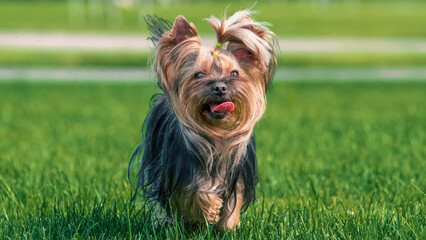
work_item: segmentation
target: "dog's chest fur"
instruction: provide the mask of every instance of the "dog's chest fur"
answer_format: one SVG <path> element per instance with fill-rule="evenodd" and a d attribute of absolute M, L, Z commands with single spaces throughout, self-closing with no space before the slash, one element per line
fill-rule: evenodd
<path fill-rule="evenodd" d="M 220 196 L 226 194 L 225 198 L 229 197 L 236 189 L 237 181 L 240 177 L 244 182 L 244 207 L 248 206 L 254 199 L 255 193 L 254 189 L 257 182 L 257 165 L 256 160 L 254 134 L 247 145 L 247 149 L 245 154 L 236 166 L 224 171 L 223 170 L 219 177 L 215 170 L 216 168 L 214 160 L 211 172 L 206 172 L 206 165 L 196 147 L 197 142 L 187 142 L 194 138 L 185 138 L 185 135 L 188 130 L 179 121 L 174 113 L 167 95 L 157 95 L 152 104 L 150 112 L 144 126 L 145 130 L 144 142 L 142 144 L 143 151 L 141 172 L 139 174 L 139 183 L 143 189 L 148 198 L 157 202 L 163 207 L 167 209 L 169 205 L 169 200 L 175 195 L 181 195 L 183 190 L 187 194 L 194 193 L 199 190 L 206 191 L 211 191 Z M 214 159 L 220 157 L 213 155 Z"/>

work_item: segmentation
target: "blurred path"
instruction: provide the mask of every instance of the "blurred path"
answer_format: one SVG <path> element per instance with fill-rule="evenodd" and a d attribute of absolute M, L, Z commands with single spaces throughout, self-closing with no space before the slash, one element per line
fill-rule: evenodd
<path fill-rule="evenodd" d="M 152 72 L 148 70 L 136 68 L 129 68 L 125 69 L 121 68 L 96 68 L 90 69 L 82 68 L 78 69 L 72 68 L 56 68 L 52 69 L 40 68 L 15 67 L 11 68 L 0 68 L 0 81 L 14 80 L 37 81 L 53 81 L 57 82 L 64 81 L 90 81 L 103 82 L 112 81 L 116 82 L 143 81 L 150 81 L 154 82 L 154 76 Z M 406 68 L 283 68 L 278 71 L 275 77 L 276 81 L 370 81 L 426 81 L 426 68 L 414 68 L 408 67 Z"/>
<path fill-rule="evenodd" d="M 146 40 L 146 36 L 138 35 L 114 35 L 76 34 L 44 33 L 0 32 L 0 48 L 8 48 L 13 47 L 18 48 L 62 50 L 60 49 L 93 50 L 138 51 L 148 51 L 150 48 L 150 42 Z M 426 39 L 409 39 L 365 38 L 327 38 L 323 37 L 313 38 L 290 38 L 284 37 L 279 39 L 279 43 L 281 50 L 285 53 L 335 52 L 362 53 L 377 53 L 381 52 L 386 53 L 405 53 L 426 54 Z M 212 38 L 203 38 L 203 43 L 207 46 L 214 46 L 215 40 Z"/>

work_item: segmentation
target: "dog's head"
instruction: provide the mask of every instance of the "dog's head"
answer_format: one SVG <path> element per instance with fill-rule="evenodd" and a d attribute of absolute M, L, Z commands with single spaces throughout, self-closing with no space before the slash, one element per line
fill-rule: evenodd
<path fill-rule="evenodd" d="M 275 50 L 275 35 L 260 23 L 254 21 L 248 16 L 252 13 L 248 10 L 237 12 L 228 19 L 219 20 L 213 17 L 207 19 L 216 32 L 217 41 L 216 45 L 208 47 L 202 46 L 196 27 L 182 16 L 177 17 L 170 31 L 163 32 L 156 43 L 156 70 L 160 86 L 169 97 L 176 116 L 186 126 L 202 133 L 213 136 L 222 136 L 232 132 L 234 133 L 243 132 L 253 128 L 254 124 L 261 118 L 265 108 L 265 93 L 272 79 L 276 65 Z"/>

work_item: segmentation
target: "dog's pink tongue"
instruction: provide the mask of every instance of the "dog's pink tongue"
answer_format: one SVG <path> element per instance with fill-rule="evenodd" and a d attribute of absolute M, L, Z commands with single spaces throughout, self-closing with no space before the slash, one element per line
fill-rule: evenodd
<path fill-rule="evenodd" d="M 213 105 L 209 106 L 211 107 L 211 112 L 223 112 L 230 111 L 230 112 L 234 110 L 234 104 L 231 102 L 225 102 L 218 105 Z"/>

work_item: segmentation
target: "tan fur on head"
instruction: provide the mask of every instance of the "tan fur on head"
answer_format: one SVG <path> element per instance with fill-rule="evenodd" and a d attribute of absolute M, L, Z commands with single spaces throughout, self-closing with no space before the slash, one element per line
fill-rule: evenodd
<path fill-rule="evenodd" d="M 268 29 L 264 24 L 253 21 L 249 16 L 255 12 L 248 10 L 244 10 L 236 13 L 227 20 L 225 15 L 220 21 L 213 16 L 206 20 L 210 23 L 216 33 L 218 42 L 224 45 L 224 49 L 231 52 L 244 63 L 244 62 L 256 65 L 261 68 L 265 83 L 265 89 L 269 85 L 275 71 L 277 64 L 275 53 L 277 46 L 277 42 L 275 34 Z M 249 68 L 253 66 L 245 66 Z"/>
<path fill-rule="evenodd" d="M 179 119 L 189 127 L 194 128 L 194 122 L 200 117 L 193 113 L 188 117 L 193 119 L 187 119 L 187 109 L 182 109 L 182 106 L 177 106 L 176 103 L 181 104 L 186 96 L 180 91 L 183 85 L 188 86 L 196 69 L 205 70 L 215 70 L 211 68 L 215 60 L 218 66 L 223 66 L 230 62 L 243 70 L 250 80 L 250 84 L 254 84 L 254 89 L 259 84 L 264 88 L 245 92 L 250 95 L 264 95 L 271 80 L 276 67 L 275 48 L 275 35 L 260 23 L 254 21 L 248 16 L 253 13 L 247 9 L 236 13 L 226 21 L 225 17 L 220 21 L 213 17 L 207 19 L 214 29 L 216 33 L 218 42 L 224 45 L 220 55 L 212 57 L 210 48 L 202 49 L 198 33 L 193 24 L 188 22 L 183 16 L 178 16 L 175 21 L 171 31 L 163 35 L 157 47 L 157 73 L 159 77 L 159 82 L 168 95 L 174 100 L 173 106 L 179 116 Z M 232 123 L 228 122 L 225 124 L 210 123 L 214 127 L 219 127 L 219 129 L 215 129 L 215 133 L 208 133 L 214 135 L 221 136 L 231 134 L 239 134 L 235 129 L 242 124 L 241 119 L 236 120 Z M 206 133 L 210 131 L 202 127 L 194 130 Z M 258 119 L 248 119 L 248 125 L 254 124 Z M 219 130 L 224 128 L 233 130 L 232 133 Z M 254 105 L 264 105 L 264 103 L 255 102 Z M 259 117 L 262 115 L 263 111 L 257 112 Z M 246 96 L 246 98 L 251 98 L 251 96 Z"/>

